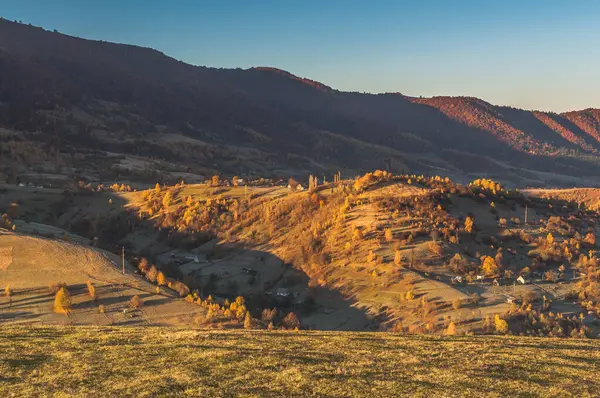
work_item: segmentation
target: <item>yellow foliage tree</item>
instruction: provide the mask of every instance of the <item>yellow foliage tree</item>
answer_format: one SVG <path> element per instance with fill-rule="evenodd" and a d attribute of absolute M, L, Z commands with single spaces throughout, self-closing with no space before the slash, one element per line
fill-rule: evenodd
<path fill-rule="evenodd" d="M 92 283 L 91 280 L 88 280 L 87 283 L 88 292 L 93 301 L 97 299 L 97 295 L 95 287 Z"/>
<path fill-rule="evenodd" d="M 472 217 L 468 216 L 465 220 L 465 231 L 468 233 L 472 233 L 474 225 L 474 221 Z"/>
<path fill-rule="evenodd" d="M 499 315 L 495 315 L 494 322 L 495 329 L 497 333 L 505 334 L 508 333 L 508 324 L 506 320 L 502 319 Z"/>
<path fill-rule="evenodd" d="M 497 274 L 498 270 L 498 269 L 497 265 L 493 257 L 488 256 L 484 256 L 483 260 L 482 261 L 482 272 L 487 276 L 493 276 Z"/>
<path fill-rule="evenodd" d="M 244 329 L 252 329 L 252 318 L 249 311 L 246 311 L 244 322 Z"/>
<path fill-rule="evenodd" d="M 164 274 L 160 271 L 159 271 L 156 278 L 157 283 L 161 286 L 162 286 L 167 284 L 167 280 Z"/>
<path fill-rule="evenodd" d="M 66 287 L 62 286 L 58 291 L 55 296 L 54 305 L 54 311 L 57 313 L 62 313 L 66 315 L 71 311 L 72 307 L 72 303 L 70 294 Z"/>
<path fill-rule="evenodd" d="M 384 236 L 385 234 L 385 239 L 388 243 L 392 242 L 393 238 L 393 234 L 391 230 L 392 229 L 386 228 L 385 231 Z"/>
<path fill-rule="evenodd" d="M 446 330 L 446 335 L 456 335 L 457 333 L 455 322 L 451 321 L 448 326 Z"/>

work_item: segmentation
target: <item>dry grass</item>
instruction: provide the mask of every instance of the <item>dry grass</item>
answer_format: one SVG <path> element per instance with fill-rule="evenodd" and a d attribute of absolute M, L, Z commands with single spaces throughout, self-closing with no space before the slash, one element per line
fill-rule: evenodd
<path fill-rule="evenodd" d="M 404 336 L 374 333 L 192 331 L 161 328 L 92 328 L 86 327 L 50 328 L 3 327 L 0 332 L 0 396 L 268 396 L 484 396 L 488 397 L 503 396 L 597 396 L 600 386 L 595 369 L 600 363 L 600 344 L 596 341 L 497 337 L 458 337 Z"/>

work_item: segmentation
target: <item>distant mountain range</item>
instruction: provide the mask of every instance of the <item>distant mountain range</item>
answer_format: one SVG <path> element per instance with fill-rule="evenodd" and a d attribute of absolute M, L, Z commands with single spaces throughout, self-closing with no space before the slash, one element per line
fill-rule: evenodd
<path fill-rule="evenodd" d="M 439 174 L 468 179 L 472 175 L 495 176 L 520 183 L 543 184 L 581 182 L 564 177 L 600 177 L 600 109 L 590 109 L 560 114 L 525 110 L 493 105 L 477 98 L 459 97 L 414 98 L 398 94 L 369 94 L 339 91 L 320 83 L 275 68 L 225 69 L 192 66 L 147 48 L 82 39 L 0 19 L 0 127 L 20 133 L 24 139 L 43 143 L 49 148 L 60 145 L 60 152 L 101 151 L 165 159 L 189 167 L 240 174 L 250 171 L 267 175 L 300 175 L 304 173 L 327 173 L 340 169 L 348 174 L 376 168 Z"/>

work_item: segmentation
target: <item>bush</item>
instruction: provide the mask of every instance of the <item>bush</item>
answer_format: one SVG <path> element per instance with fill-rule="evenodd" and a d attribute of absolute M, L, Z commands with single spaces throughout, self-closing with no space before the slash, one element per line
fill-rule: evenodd
<path fill-rule="evenodd" d="M 54 312 L 59 313 L 63 313 L 67 316 L 71 311 L 72 307 L 72 303 L 70 294 L 65 285 L 60 287 L 55 296 L 54 304 L 53 309 L 54 307 Z"/>

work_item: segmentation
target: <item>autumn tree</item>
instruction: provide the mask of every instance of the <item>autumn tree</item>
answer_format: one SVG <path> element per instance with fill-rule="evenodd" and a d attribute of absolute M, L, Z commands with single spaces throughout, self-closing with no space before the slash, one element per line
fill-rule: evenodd
<path fill-rule="evenodd" d="M 11 288 L 7 285 L 5 288 L 4 293 L 5 291 L 5 296 L 8 298 L 9 302 L 9 307 L 12 307 L 12 298 L 13 292 Z"/>
<path fill-rule="evenodd" d="M 87 283 L 88 293 L 92 299 L 92 300 L 96 300 L 97 298 L 97 296 L 96 289 L 91 280 L 88 280 Z"/>
<path fill-rule="evenodd" d="M 217 175 L 213 175 L 211 178 L 211 185 L 214 186 L 219 186 L 220 184 L 220 177 Z"/>
<path fill-rule="evenodd" d="M 167 284 L 167 279 L 163 272 L 159 271 L 157 274 L 156 281 L 158 284 L 158 285 L 162 286 Z"/>
<path fill-rule="evenodd" d="M 150 265 L 147 259 L 143 257 L 140 261 L 138 265 L 138 268 L 142 274 L 146 274 L 149 270 L 150 269 Z"/>
<path fill-rule="evenodd" d="M 465 220 L 465 231 L 468 233 L 472 233 L 473 231 L 474 225 L 474 221 L 472 217 L 470 216 L 468 216 Z"/>
<path fill-rule="evenodd" d="M 392 229 L 386 228 L 384 234 L 386 242 L 391 243 L 393 239 L 393 234 L 391 230 Z"/>
<path fill-rule="evenodd" d="M 129 304 L 130 304 L 131 307 L 136 309 L 141 307 L 142 305 L 143 307 L 143 302 L 141 298 L 137 295 L 134 295 L 130 300 Z"/>
<path fill-rule="evenodd" d="M 246 312 L 244 320 L 244 329 L 248 329 L 246 330 L 252 329 L 253 321 L 250 311 L 246 311 Z"/>
<path fill-rule="evenodd" d="M 498 333 L 503 334 L 507 334 L 509 330 L 507 321 L 501 318 L 500 317 L 499 315 L 495 315 L 494 322 L 495 331 Z"/>
<path fill-rule="evenodd" d="M 446 335 L 450 335 L 452 336 L 457 334 L 456 326 L 454 322 L 452 321 L 451 321 L 448 326 L 446 330 Z"/>
<path fill-rule="evenodd" d="M 592 232 L 590 232 L 585 236 L 584 241 L 585 242 L 592 246 L 596 244 L 596 238 L 594 233 Z"/>
<path fill-rule="evenodd" d="M 147 273 L 146 272 L 146 277 L 149 281 L 154 282 L 156 282 L 159 271 L 157 269 L 155 265 L 151 265 Z"/>
<path fill-rule="evenodd" d="M 482 259 L 482 272 L 487 276 L 493 276 L 497 274 L 498 270 L 498 268 L 495 261 L 493 257 L 488 256 L 484 256 Z"/>
<path fill-rule="evenodd" d="M 395 265 L 400 267 L 402 263 L 402 254 L 400 250 L 396 250 L 394 256 L 394 263 Z"/>
<path fill-rule="evenodd" d="M 452 302 L 452 306 L 454 310 L 457 310 L 461 308 L 462 304 L 462 303 L 461 299 L 457 297 Z"/>
<path fill-rule="evenodd" d="M 295 313 L 291 312 L 286 315 L 286 317 L 281 321 L 282 325 L 288 329 L 291 329 L 300 328 L 301 325 L 299 320 Z"/>
<path fill-rule="evenodd" d="M 551 246 L 553 245 L 555 240 L 552 234 L 553 233 L 548 233 L 547 237 L 546 238 L 546 242 L 547 246 Z"/>
<path fill-rule="evenodd" d="M 62 313 L 68 315 L 72 308 L 72 303 L 70 294 L 66 287 L 62 286 L 58 291 L 55 296 L 54 304 L 53 308 L 56 313 Z"/>

